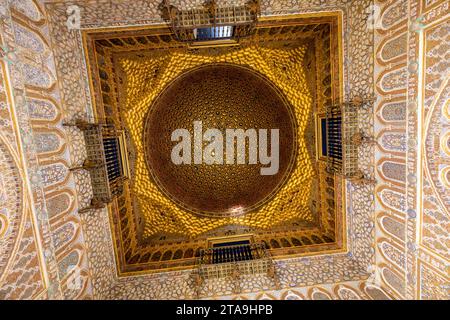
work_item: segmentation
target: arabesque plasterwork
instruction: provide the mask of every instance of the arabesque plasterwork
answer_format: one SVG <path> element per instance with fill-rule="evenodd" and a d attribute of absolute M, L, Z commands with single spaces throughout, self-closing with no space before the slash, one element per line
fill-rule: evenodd
<path fill-rule="evenodd" d="M 323 11 L 338 11 L 343 17 L 343 98 L 375 93 L 376 99 L 372 113 L 367 114 L 360 125 L 369 134 L 374 135 L 378 144 L 360 149 L 361 166 L 367 175 L 376 178 L 376 186 L 364 186 L 348 183 L 346 202 L 347 252 L 322 254 L 276 261 L 280 276 L 280 288 L 276 290 L 270 280 L 262 277 L 242 279 L 242 293 L 236 296 L 228 282 L 207 283 L 200 298 L 272 299 L 448 299 L 449 267 L 448 211 L 449 175 L 448 125 L 449 121 L 448 84 L 448 40 L 449 2 L 445 0 L 325 1 L 261 1 L 263 17 Z M 189 270 L 118 278 L 112 241 L 110 222 L 105 209 L 83 214 L 77 212 L 90 200 L 91 191 L 86 174 L 69 172 L 70 166 L 82 162 L 85 157 L 81 133 L 76 129 L 61 126 L 63 122 L 79 117 L 93 118 L 94 114 L 81 31 L 91 28 L 144 26 L 163 23 L 155 1 L 69 1 L 81 9 L 81 29 L 67 29 L 68 3 L 63 1 L 1 0 L 0 5 L 0 39 L 2 48 L 0 92 L 0 156 L 8 165 L 1 169 L 0 190 L 0 229 L 0 299 L 140 299 L 151 298 L 174 299 L 194 297 Z M 73 287 L 72 276 L 75 271 L 80 275 L 81 285 Z M 26 268 L 18 266 L 20 259 L 28 259 Z M 197 5 L 201 1 L 191 1 L 189 6 Z"/>

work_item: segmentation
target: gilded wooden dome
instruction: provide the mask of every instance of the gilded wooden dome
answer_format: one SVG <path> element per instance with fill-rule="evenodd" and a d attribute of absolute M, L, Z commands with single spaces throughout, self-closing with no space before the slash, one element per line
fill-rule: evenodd
<path fill-rule="evenodd" d="M 161 190 L 172 200 L 183 208 L 199 214 L 214 216 L 226 216 L 243 214 L 260 206 L 268 200 L 277 192 L 288 176 L 295 158 L 296 148 L 296 123 L 290 107 L 279 90 L 260 74 L 240 66 L 229 64 L 212 64 L 191 70 L 178 77 L 167 86 L 155 100 L 148 113 L 145 123 L 144 140 L 147 164 L 154 180 Z M 247 139 L 245 151 L 245 164 L 238 164 L 236 157 L 233 164 L 227 164 L 226 129 L 253 129 L 257 132 L 258 144 L 261 145 L 260 135 L 262 129 L 267 129 L 268 152 L 271 153 L 271 129 L 279 129 L 279 169 L 274 175 L 261 175 L 261 169 L 270 165 L 260 163 L 260 153 L 256 164 L 249 164 L 250 146 Z M 208 129 L 217 128 L 223 135 L 223 164 L 194 163 L 194 122 L 202 123 L 202 134 Z M 191 135 L 190 151 L 192 160 L 190 164 L 174 164 L 171 158 L 172 148 L 178 143 L 170 137 L 175 129 L 187 129 Z M 208 152 L 206 148 L 210 141 L 202 141 L 202 152 Z M 237 152 L 235 145 L 235 157 Z"/>

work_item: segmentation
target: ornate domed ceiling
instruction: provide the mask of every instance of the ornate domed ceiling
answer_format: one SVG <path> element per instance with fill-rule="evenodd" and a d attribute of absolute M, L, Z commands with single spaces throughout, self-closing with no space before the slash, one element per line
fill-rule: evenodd
<path fill-rule="evenodd" d="M 251 37 L 240 39 L 240 45 L 190 47 L 181 44 L 167 28 L 135 30 L 88 35 L 87 47 L 92 58 L 93 86 L 98 92 L 96 103 L 96 117 L 111 119 L 127 136 L 127 157 L 130 169 L 129 180 L 124 183 L 124 190 L 111 210 L 113 229 L 120 273 L 189 267 L 193 265 L 200 249 L 208 246 L 208 239 L 247 235 L 266 245 L 274 256 L 296 255 L 325 250 L 342 251 L 344 198 L 340 197 L 342 182 L 324 171 L 324 163 L 317 161 L 315 113 L 323 113 L 323 105 L 340 96 L 340 76 L 339 43 L 339 26 L 337 16 L 330 16 L 262 22 Z M 180 139 L 172 141 L 172 133 L 177 129 L 186 129 L 193 141 L 194 121 L 202 121 L 203 133 L 208 129 L 218 128 L 226 141 L 226 129 L 280 129 L 279 170 L 273 175 L 261 175 L 259 170 L 270 165 L 215 164 L 175 165 L 171 158 L 172 148 L 180 143 Z M 194 140 L 188 148 L 194 161 Z M 270 130 L 266 136 L 270 153 Z M 202 141 L 204 151 L 210 142 Z M 224 142 L 224 160 L 227 156 Z M 246 160 L 250 156 L 246 147 Z"/>
<path fill-rule="evenodd" d="M 448 231 L 449 150 L 448 57 L 448 0 L 344 0 L 252 1 L 250 8 L 255 13 L 255 3 L 261 5 L 258 20 L 248 31 L 248 37 L 199 44 L 180 41 L 173 24 L 166 23 L 161 1 L 133 0 L 88 1 L 78 0 L 24 0 L 0 2 L 1 21 L 0 84 L 0 299 L 189 299 L 195 298 L 268 299 L 448 299 L 450 239 Z M 239 216 L 223 217 L 200 215 L 184 209 L 155 184 L 147 164 L 143 135 L 147 112 L 167 86 L 187 71 L 213 63 L 231 63 L 258 71 L 283 93 L 294 113 L 297 126 L 295 164 L 284 185 L 265 204 Z M 358 147 L 358 166 L 366 176 L 376 180 L 375 186 L 328 175 L 321 165 L 320 151 L 314 144 L 323 132 L 315 130 L 326 105 L 376 94 L 373 109 L 359 115 L 358 128 L 376 143 Z M 236 287 L 226 278 L 209 281 L 199 291 L 193 278 L 201 249 L 211 248 L 211 242 L 250 237 L 253 243 L 266 244 L 279 276 L 280 291 L 275 288 L 273 279 L 259 275 L 235 277 Z M 93 179 L 94 168 L 87 152 L 93 148 L 105 160 L 99 140 L 91 141 L 75 125 L 80 119 L 89 128 L 116 127 L 112 137 L 120 141 L 120 163 L 129 164 L 116 185 Z M 205 9 L 209 20 L 215 1 L 173 1 L 164 1 L 170 18 Z M 92 204 L 97 191 L 104 191 L 106 201 Z M 247 8 L 248 0 L 232 0 L 233 4 Z M 98 186 L 114 187 L 114 196 L 107 199 L 112 190 Z M 230 2 L 216 1 L 220 6 Z"/>
<path fill-rule="evenodd" d="M 239 215 L 259 207 L 278 191 L 289 174 L 295 159 L 296 145 L 296 121 L 288 102 L 280 91 L 263 76 L 250 69 L 231 64 L 207 64 L 179 76 L 163 90 L 151 107 L 145 122 L 144 141 L 147 163 L 154 179 L 163 192 L 181 207 L 194 212 L 214 217 Z M 236 146 L 231 155 L 227 153 L 225 137 L 226 129 L 234 129 L 253 130 L 256 135 L 258 130 L 264 129 L 268 145 L 270 140 L 271 129 L 279 129 L 279 168 L 274 175 L 262 175 L 261 168 L 269 166 L 260 163 L 249 164 L 249 143 L 247 139 L 246 160 L 245 164 L 237 164 Z M 224 153 L 222 157 L 213 164 L 204 163 L 194 164 L 194 138 L 189 140 L 189 164 L 174 164 L 170 157 L 175 143 L 171 138 L 172 132 L 178 129 L 187 129 L 193 138 L 195 121 L 202 121 L 201 140 L 205 130 L 215 128 L 222 132 L 221 151 L 214 149 L 210 152 Z M 201 151 L 206 152 L 210 142 L 203 139 Z M 229 158 L 233 160 L 232 164 L 228 163 Z M 258 142 L 261 148 L 261 137 Z"/>

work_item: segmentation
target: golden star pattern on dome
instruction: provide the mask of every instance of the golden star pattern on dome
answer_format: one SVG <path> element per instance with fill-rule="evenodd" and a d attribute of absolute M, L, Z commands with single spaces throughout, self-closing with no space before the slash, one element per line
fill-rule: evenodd
<path fill-rule="evenodd" d="M 309 206 L 312 180 L 315 174 L 305 139 L 305 131 L 312 109 L 312 96 L 307 85 L 303 61 L 305 54 L 305 46 L 289 49 L 270 49 L 252 46 L 212 56 L 206 52 L 198 54 L 183 50 L 168 52 L 163 56 L 146 53 L 142 58 L 135 56 L 118 57 L 118 63 L 122 68 L 125 87 L 125 106 L 123 116 L 131 134 L 136 150 L 136 173 L 133 189 L 138 198 L 141 209 L 146 220 L 145 227 L 145 235 L 149 236 L 156 233 L 164 233 L 181 234 L 194 237 L 213 229 L 232 224 L 266 229 L 292 219 L 300 219 L 313 222 L 314 218 Z M 151 178 L 145 162 L 143 139 L 144 118 L 149 108 L 156 97 L 170 82 L 189 69 L 210 63 L 231 63 L 248 67 L 264 75 L 280 89 L 293 107 L 297 122 L 298 156 L 291 177 L 272 200 L 253 212 L 237 217 L 214 218 L 198 216 L 177 206 L 161 192 Z"/>
<path fill-rule="evenodd" d="M 153 179 L 167 196 L 181 207 L 196 214 L 215 218 L 235 216 L 240 216 L 254 210 L 270 200 L 288 178 L 295 161 L 296 149 L 296 123 L 291 107 L 280 91 L 262 75 L 242 66 L 226 63 L 206 64 L 188 71 L 179 76 L 165 88 L 149 108 L 145 121 L 144 135 L 145 157 Z M 226 148 L 227 140 L 233 138 L 236 130 L 249 130 L 248 135 L 254 137 L 242 154 L 245 160 Z M 278 140 L 277 148 L 274 144 L 267 163 L 265 159 L 269 140 Z M 182 163 L 173 163 L 176 148 L 182 152 Z M 183 139 L 179 143 L 173 142 L 172 134 L 183 134 Z M 215 134 L 211 140 L 207 137 L 203 137 L 203 131 Z M 266 135 L 266 140 L 258 139 L 258 135 Z M 267 139 L 268 133 L 272 138 Z"/>

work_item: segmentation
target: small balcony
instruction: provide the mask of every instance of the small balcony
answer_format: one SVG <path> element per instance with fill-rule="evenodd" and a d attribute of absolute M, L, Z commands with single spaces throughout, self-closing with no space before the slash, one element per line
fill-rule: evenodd
<path fill-rule="evenodd" d="M 194 274 L 195 278 L 196 291 L 198 296 L 205 281 L 217 281 L 224 280 L 233 282 L 234 286 L 234 292 L 239 294 L 240 290 L 239 279 L 243 276 L 264 276 L 270 278 L 274 283 L 275 287 L 279 287 L 279 282 L 276 273 L 274 262 L 268 250 L 263 243 L 239 243 L 231 245 L 220 245 L 201 251 L 197 263 L 197 267 Z"/>
<path fill-rule="evenodd" d="M 87 157 L 83 164 L 70 168 L 71 171 L 81 170 L 85 170 L 89 172 L 91 180 L 93 197 L 92 197 L 90 206 L 80 209 L 79 212 L 90 211 L 88 210 L 102 208 L 114 198 L 122 192 L 124 179 L 127 179 L 127 170 L 126 149 L 124 141 L 124 133 L 117 130 L 113 124 L 89 123 L 78 119 L 74 124 L 65 124 L 65 126 L 75 126 L 83 132 Z"/>
<path fill-rule="evenodd" d="M 366 178 L 358 166 L 359 148 L 362 144 L 368 144 L 375 143 L 374 139 L 368 136 L 360 130 L 359 123 L 360 112 L 364 109 L 366 109 L 373 103 L 372 99 L 364 100 L 356 97 L 353 101 L 336 104 L 326 106 L 326 122 L 323 139 L 324 147 L 326 154 L 325 158 L 328 172 L 340 175 L 344 178 L 357 182 L 370 182 L 370 179 Z"/>
<path fill-rule="evenodd" d="M 219 1 L 211 0 L 207 1 L 201 6 L 196 8 L 185 10 L 181 10 L 169 3 L 171 2 L 167 0 L 162 3 L 161 9 L 163 16 L 172 29 L 179 41 L 194 43 L 194 42 L 221 41 L 234 40 L 251 35 L 256 24 L 257 18 L 260 12 L 260 4 L 259 0 L 252 0 L 242 5 L 237 5 L 232 1 Z"/>

